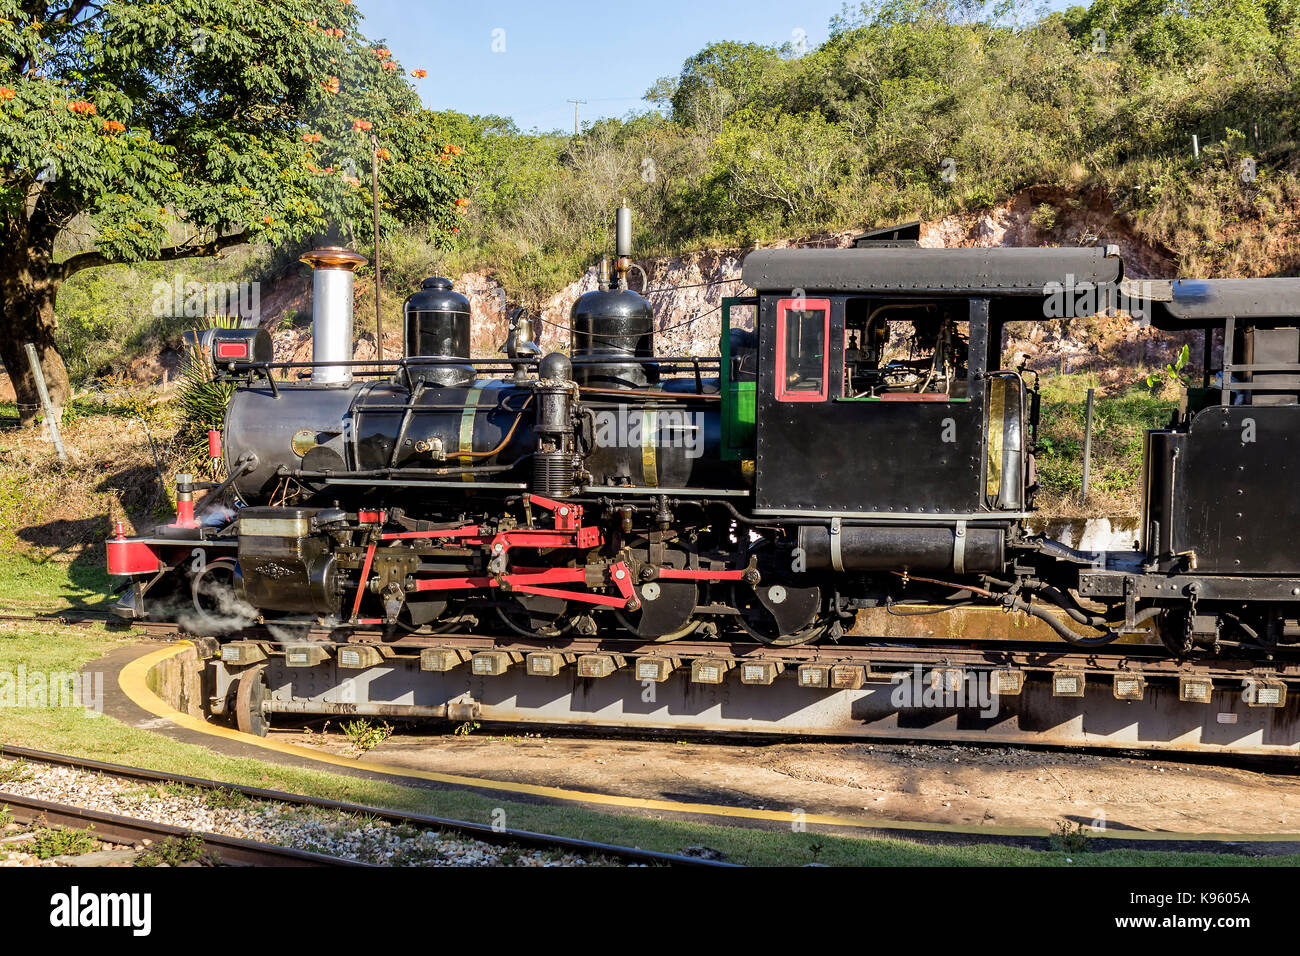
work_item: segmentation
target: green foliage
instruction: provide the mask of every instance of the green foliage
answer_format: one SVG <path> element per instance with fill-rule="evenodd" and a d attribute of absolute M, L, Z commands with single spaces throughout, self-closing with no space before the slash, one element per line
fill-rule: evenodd
<path fill-rule="evenodd" d="M 1117 514 L 1136 512 L 1145 431 L 1167 425 L 1178 402 L 1158 397 L 1140 383 L 1112 395 L 1098 394 L 1094 403 L 1091 482 L 1094 509 L 1100 504 Z M 1084 439 L 1086 388 L 1096 384 L 1084 375 L 1044 377 L 1042 388 L 1041 420 L 1038 436 L 1037 473 L 1042 495 L 1039 505 L 1060 512 L 1062 502 L 1077 501 L 1082 489 L 1082 456 Z"/>
<path fill-rule="evenodd" d="M 148 847 L 136 857 L 133 865 L 137 867 L 150 867 L 162 865 L 173 867 L 190 862 L 203 862 L 207 856 L 202 838 L 196 834 L 189 834 L 183 837 L 170 836 Z"/>
<path fill-rule="evenodd" d="M 1091 848 L 1091 836 L 1081 823 L 1076 823 L 1072 828 L 1068 821 L 1060 821 L 1049 839 L 1049 846 L 1053 851 L 1075 854 L 1088 852 Z"/>
<path fill-rule="evenodd" d="M 207 791 L 204 795 L 204 802 L 213 809 L 238 809 L 250 804 L 250 798 L 238 790 L 224 787 Z"/>
<path fill-rule="evenodd" d="M 0 768 L 0 785 L 5 785 L 23 782 L 32 779 L 33 773 L 25 760 L 20 758 Z"/>
<path fill-rule="evenodd" d="M 45 860 L 61 856 L 78 856 L 95 850 L 100 844 L 92 829 L 81 829 L 41 828 L 36 834 L 35 839 L 28 844 L 31 853 L 39 859 Z"/>
<path fill-rule="evenodd" d="M 214 367 L 210 357 L 196 344 L 190 344 L 184 354 L 177 394 L 177 399 L 182 418 L 182 424 L 178 439 L 181 453 L 189 466 L 197 469 L 208 463 L 208 430 L 224 431 L 226 410 L 236 388 L 232 382 L 216 380 Z M 214 319 L 200 328 L 233 327 L 234 321 Z"/>
<path fill-rule="evenodd" d="M 1149 388 L 1154 388 L 1161 384 L 1165 384 L 1186 387 L 1188 380 L 1184 372 L 1188 362 L 1191 348 L 1188 344 L 1184 344 L 1172 364 L 1166 364 L 1165 368 L 1161 371 L 1150 374 L 1146 377 L 1146 383 Z"/>
<path fill-rule="evenodd" d="M 19 217 L 34 188 L 56 222 L 80 215 L 86 251 L 69 259 L 66 268 L 158 258 L 164 248 L 193 246 L 231 234 L 274 242 L 292 242 L 331 228 L 345 233 L 369 221 L 369 177 L 373 143 L 381 152 L 381 229 L 416 222 L 444 241 L 455 227 L 465 187 L 459 145 L 449 141 L 440 115 L 422 109 L 405 72 L 384 47 L 372 45 L 357 29 L 360 15 L 352 3 L 305 0 L 109 0 L 64 17 L 63 5 L 0 0 L 0 120 L 6 131 L 0 151 L 0 216 Z"/>
<path fill-rule="evenodd" d="M 354 749 L 358 756 L 368 752 L 392 735 L 393 728 L 386 722 L 378 726 L 373 725 L 367 720 L 363 718 L 358 718 L 341 726 L 341 730 L 351 741 Z"/>
<path fill-rule="evenodd" d="M 54 187 L 86 214 L 93 245 L 107 255 L 138 259 L 192 235 L 241 230 L 264 244 L 226 263 L 198 267 L 199 278 L 271 278 L 293 262 L 297 243 L 322 228 L 368 243 L 371 132 L 384 152 L 380 185 L 389 305 L 431 272 L 489 270 L 513 299 L 535 308 L 609 249 L 611 210 L 625 197 L 635 211 L 637 255 L 672 254 L 984 209 L 1029 186 L 1104 195 L 1152 246 L 1167 248 L 1183 273 L 1243 275 L 1289 271 L 1268 235 L 1300 202 L 1296 119 L 1300 98 L 1300 8 L 1295 0 L 1107 0 L 1018 22 L 1008 4 L 955 0 L 880 0 L 845 8 L 822 45 L 811 49 L 737 42 L 710 43 L 646 93 L 657 109 L 590 124 L 581 134 L 521 132 L 506 118 L 424 110 L 386 49 L 361 37 L 354 8 L 334 0 L 170 0 L 149 4 L 110 0 L 75 28 L 52 24 L 36 32 L 13 0 L 0 0 L 0 40 L 14 43 L 13 64 L 30 48 L 56 66 L 40 79 L 0 66 L 0 82 L 15 94 L 0 101 L 0 122 L 17 128 L 12 141 L 0 140 L 0 203 L 15 204 L 50 150 L 75 152 Z M 151 284 L 175 276 L 169 264 L 75 279 L 60 294 L 60 340 L 79 379 L 103 374 L 119 357 L 179 346 L 179 327 L 146 311 Z M 1094 242 L 1053 205 L 1039 203 L 1032 224 L 1061 244 Z M 203 50 L 192 49 L 191 28 L 207 30 Z M 86 244 L 66 239 L 61 255 L 82 253 Z M 67 109 L 79 99 L 96 107 L 94 116 Z M 358 308 L 358 329 L 364 330 L 371 310 Z"/>

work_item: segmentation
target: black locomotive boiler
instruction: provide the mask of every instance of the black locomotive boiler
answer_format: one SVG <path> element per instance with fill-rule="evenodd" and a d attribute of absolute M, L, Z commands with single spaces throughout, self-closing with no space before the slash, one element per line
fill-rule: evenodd
<path fill-rule="evenodd" d="M 754 295 L 723 300 L 720 357 L 657 357 L 651 304 L 628 286 L 629 248 L 620 222 L 618 260 L 572 308 L 570 352 L 540 356 L 518 312 L 502 359 L 470 358 L 470 304 L 444 279 L 430 278 L 404 305 L 404 355 L 383 363 L 338 359 L 340 333 L 351 340 L 350 278 L 356 255 L 333 249 L 314 254 L 317 354 L 312 364 L 275 363 L 262 330 L 217 330 L 208 343 L 220 376 L 237 382 L 221 444 L 226 478 L 196 506 L 183 478 L 177 520 L 146 535 L 109 541 L 109 570 L 123 579 L 122 616 L 180 618 L 191 631 L 238 637 L 257 624 L 280 640 L 411 644 L 453 651 L 456 635 L 508 634 L 541 653 L 580 638 L 628 638 L 640 646 L 716 640 L 771 647 L 885 643 L 856 625 L 861 613 L 923 603 L 936 612 L 982 605 L 1038 619 L 1059 647 L 1185 659 L 1275 660 L 1300 646 L 1300 513 L 1292 492 L 1300 424 L 1300 279 L 1128 282 L 1114 248 L 922 249 L 912 240 L 867 234 L 846 250 L 756 250 L 742 272 Z M 1168 427 L 1148 434 L 1141 541 L 1130 551 L 1085 553 L 1032 533 L 1038 398 L 1032 374 L 1003 362 L 1007 326 L 1057 315 L 1060 297 L 1082 290 L 1126 296 L 1138 321 L 1203 335 L 1206 371 Z"/>

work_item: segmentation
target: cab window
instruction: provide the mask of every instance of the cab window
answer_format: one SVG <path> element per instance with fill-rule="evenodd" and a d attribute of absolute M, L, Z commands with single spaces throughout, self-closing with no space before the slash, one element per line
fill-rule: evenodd
<path fill-rule="evenodd" d="M 830 322 L 830 301 L 826 299 L 781 299 L 777 305 L 776 363 L 777 370 L 776 397 L 779 401 L 796 402 L 825 401 L 828 393 L 828 349 Z"/>

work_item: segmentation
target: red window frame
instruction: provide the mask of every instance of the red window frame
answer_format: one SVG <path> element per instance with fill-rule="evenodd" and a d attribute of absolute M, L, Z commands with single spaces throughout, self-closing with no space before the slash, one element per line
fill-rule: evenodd
<path fill-rule="evenodd" d="M 826 298 L 809 298 L 795 299 L 778 299 L 777 306 L 776 337 L 776 400 L 784 402 L 826 402 L 829 392 L 830 322 L 830 300 Z M 814 311 L 819 309 L 823 311 L 823 355 L 820 392 L 790 391 L 786 390 L 786 337 L 788 313 L 792 311 Z"/>

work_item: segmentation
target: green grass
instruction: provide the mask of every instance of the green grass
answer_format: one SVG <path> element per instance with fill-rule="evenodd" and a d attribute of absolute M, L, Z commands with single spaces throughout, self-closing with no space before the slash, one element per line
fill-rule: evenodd
<path fill-rule="evenodd" d="M 1059 514 L 1085 513 L 1136 514 L 1140 506 L 1140 486 L 1145 431 L 1166 426 L 1179 403 L 1156 393 L 1142 384 L 1128 385 L 1109 395 L 1099 389 L 1094 404 L 1090 501 L 1085 509 L 1078 508 L 1082 485 L 1082 462 L 1086 416 L 1086 390 L 1096 385 L 1092 375 L 1049 375 L 1042 380 L 1040 421 L 1037 462 L 1041 499 L 1039 505 L 1045 512 Z"/>
<path fill-rule="evenodd" d="M 3 611 L 7 613 L 47 614 L 69 609 L 84 609 L 100 607 L 110 600 L 114 580 L 100 563 L 80 562 L 75 574 L 71 574 L 69 562 L 56 560 L 37 560 L 27 555 L 7 555 L 0 562 L 0 592 L 5 595 Z"/>
<path fill-rule="evenodd" d="M 799 833 L 699 823 L 687 820 L 621 815 L 576 806 L 527 804 L 461 791 L 433 791 L 219 754 L 75 709 L 0 708 L 0 740 L 14 744 L 226 781 L 480 822 L 492 822 L 494 810 L 503 809 L 507 826 L 673 852 L 695 844 L 716 848 L 733 861 L 756 865 L 794 865 L 813 862 L 840 865 L 1188 866 L 1296 865 L 1300 856 L 1256 859 L 1222 854 L 1122 850 L 1076 853 L 1027 850 L 999 845 L 925 845 L 898 839 L 865 839 L 818 832 Z M 99 628 L 52 627 L 40 630 L 12 626 L 0 629 L 0 671 L 12 672 L 22 663 L 29 672 L 69 672 L 134 639 Z"/>
<path fill-rule="evenodd" d="M 91 829 L 83 829 L 43 828 L 37 832 L 36 836 L 30 845 L 31 852 L 39 859 L 45 860 L 61 856 L 78 856 L 95 850 L 99 842 Z"/>

